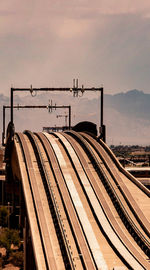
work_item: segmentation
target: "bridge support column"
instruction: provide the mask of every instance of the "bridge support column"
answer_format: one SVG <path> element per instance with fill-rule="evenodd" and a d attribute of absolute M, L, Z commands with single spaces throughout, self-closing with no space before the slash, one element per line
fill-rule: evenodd
<path fill-rule="evenodd" d="M 25 217 L 24 222 L 24 230 L 23 228 L 24 234 L 24 270 L 28 270 L 31 269 L 36 270 L 36 266 L 34 256 L 32 243 L 30 230 L 28 221 L 27 217 Z"/>

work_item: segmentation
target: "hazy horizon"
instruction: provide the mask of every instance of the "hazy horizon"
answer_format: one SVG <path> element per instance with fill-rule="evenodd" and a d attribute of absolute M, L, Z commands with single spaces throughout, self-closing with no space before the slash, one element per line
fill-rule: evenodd
<path fill-rule="evenodd" d="M 104 94 L 104 123 L 106 126 L 106 133 L 107 143 L 116 145 L 120 144 L 133 145 L 139 144 L 140 145 L 150 145 L 150 140 L 149 136 L 150 132 L 150 117 L 149 119 L 150 111 L 150 94 L 146 94 L 142 91 L 136 90 L 131 90 L 129 91 L 111 95 Z M 53 105 L 71 105 L 71 112 L 72 125 L 74 125 L 81 121 L 93 121 L 99 129 L 100 123 L 100 100 L 98 95 L 89 99 L 84 94 L 82 98 L 74 98 L 72 94 L 64 95 L 55 94 L 45 93 L 40 94 L 38 93 L 36 97 L 32 98 L 30 94 L 24 97 L 20 97 L 15 94 L 14 97 L 14 105 L 44 105 L 48 106 L 49 102 L 53 101 Z M 32 131 L 42 131 L 43 126 L 60 126 L 65 125 L 65 119 L 61 118 L 57 118 L 58 113 L 63 115 L 68 114 L 68 110 L 55 110 L 49 114 L 47 109 L 37 110 L 14 109 L 14 120 L 16 131 L 22 131 L 29 128 Z M 0 123 L 0 129 L 2 132 L 2 106 L 11 104 L 9 97 L 1 96 L 0 105 L 1 120 Z M 6 112 L 6 123 L 8 123 L 10 118 L 10 108 Z"/>

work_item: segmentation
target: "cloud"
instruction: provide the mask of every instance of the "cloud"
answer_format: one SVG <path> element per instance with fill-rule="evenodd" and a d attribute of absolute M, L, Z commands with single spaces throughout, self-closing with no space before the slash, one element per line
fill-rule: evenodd
<path fill-rule="evenodd" d="M 150 18 L 149 20 L 150 8 L 150 4 L 146 1 L 122 1 L 114 0 L 110 1 L 106 0 L 101 1 L 97 0 L 93 1 L 85 0 L 44 0 L 46 1 L 38 0 L 23 1 L 15 0 L 1 0 L 0 15 L 0 56 L 1 60 L 0 64 L 1 92 L 7 92 L 11 84 L 17 87 L 29 86 L 31 83 L 35 86 L 43 87 L 41 86 L 59 85 L 64 86 L 72 83 L 72 79 L 78 77 L 82 83 L 97 87 L 104 83 L 106 91 L 116 92 L 122 90 L 137 88 L 144 90 L 148 89 L 150 81 L 148 71 L 150 67 L 149 60 L 149 49 L 150 45 L 149 34 Z"/>

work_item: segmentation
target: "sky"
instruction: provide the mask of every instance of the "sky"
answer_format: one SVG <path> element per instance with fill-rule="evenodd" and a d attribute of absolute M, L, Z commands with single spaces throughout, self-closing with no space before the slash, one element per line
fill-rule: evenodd
<path fill-rule="evenodd" d="M 85 87 L 99 87 L 103 85 L 105 93 L 113 94 L 126 91 L 133 89 L 138 89 L 150 94 L 150 1 L 144 0 L 73 0 L 0 0 L 0 94 L 9 95 L 11 86 L 16 87 L 28 87 L 32 84 L 33 87 L 67 87 L 72 86 L 73 78 L 79 78 L 79 84 L 84 84 Z"/>

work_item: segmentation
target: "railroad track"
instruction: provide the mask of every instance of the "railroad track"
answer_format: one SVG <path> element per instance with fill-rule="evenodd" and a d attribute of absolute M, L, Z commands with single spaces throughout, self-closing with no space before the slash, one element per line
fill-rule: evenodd
<path fill-rule="evenodd" d="M 39 168 L 35 153 L 31 143 L 27 136 L 17 132 L 17 137 L 19 140 L 22 149 L 21 149 L 25 164 L 27 173 L 27 179 L 26 179 L 28 186 L 24 188 L 25 198 L 26 200 L 26 192 L 30 193 L 31 200 L 28 203 L 27 209 L 28 211 L 28 218 L 30 223 L 32 238 L 37 269 L 65 269 L 63 258 L 61 255 L 60 247 L 58 243 L 58 240 L 56 236 L 55 229 L 52 219 L 53 219 L 51 214 L 42 179 L 41 178 L 40 168 Z M 32 221 L 34 215 L 35 219 L 34 225 Z M 30 209 L 32 204 L 32 210 Z M 38 249 L 40 245 L 40 251 Z"/>
<path fill-rule="evenodd" d="M 146 217 L 146 213 L 149 219 L 150 217 L 150 213 L 145 211 L 145 213 L 142 212 L 140 208 L 135 199 L 131 193 L 129 189 L 125 184 L 119 172 L 114 165 L 112 161 L 105 151 L 103 146 L 105 145 L 102 141 L 100 145 L 88 135 L 87 134 L 83 134 L 84 137 L 90 145 L 90 147 L 93 147 L 101 161 L 102 161 L 105 167 L 106 167 L 112 178 L 112 182 L 110 184 L 115 189 L 116 186 L 119 195 L 117 196 L 122 199 L 123 204 L 124 202 L 124 207 L 128 207 L 128 211 L 130 214 L 129 218 L 132 216 L 137 225 L 137 228 L 135 225 L 135 233 L 137 230 L 137 235 L 134 235 L 137 241 L 139 241 L 138 236 L 140 233 L 138 230 L 138 226 L 142 232 L 141 237 L 142 240 L 142 233 L 143 235 L 143 241 L 148 244 L 148 249 L 150 246 L 148 243 L 150 238 L 150 224 L 147 218 Z M 137 186 L 135 193 L 137 193 L 139 197 L 141 192 L 142 196 L 143 204 L 145 199 L 148 207 L 149 202 L 150 192 L 142 185 L 135 179 L 132 180 L 134 180 L 134 184 L 131 183 L 131 181 L 128 181 L 128 186 L 132 185 Z M 128 226 L 129 226 L 129 222 L 126 222 Z M 128 173 L 124 173 L 128 176 L 129 176 Z M 126 171 L 122 169 L 123 173 Z M 99 166 L 100 170 L 101 169 L 103 168 Z M 140 190 L 141 187 L 142 193 Z M 150 255 L 149 252 L 148 255 Z M 134 222 L 133 225 L 134 227 Z"/>
<path fill-rule="evenodd" d="M 91 180 L 91 185 L 93 185 L 94 191 L 97 195 L 99 198 L 100 203 L 103 205 L 103 212 L 104 210 L 106 214 L 107 212 L 107 219 L 109 216 L 110 223 L 111 225 L 114 224 L 113 227 L 115 232 L 118 232 L 118 235 L 123 242 L 126 243 L 126 247 L 130 250 L 131 253 L 131 250 L 134 257 L 136 253 L 136 257 L 140 259 L 140 257 L 144 264 L 145 259 L 142 258 L 139 252 L 136 251 L 138 250 L 134 248 L 134 244 L 133 242 L 133 246 L 130 241 L 129 242 L 126 236 L 122 231 L 118 225 L 110 210 L 110 208 L 107 204 L 102 192 L 100 194 L 100 188 L 99 190 L 96 181 L 94 183 L 94 176 L 93 178 L 90 174 Z M 97 211 L 97 219 L 99 219 L 100 214 L 99 215 L 100 211 L 97 204 L 96 206 L 96 199 L 93 197 L 90 198 L 89 195 L 87 195 L 91 204 L 94 202 L 95 206 L 93 206 L 93 210 L 94 210 L 96 214 Z M 87 170 L 89 169 L 82 156 L 81 152 L 82 151 L 77 150 L 76 144 L 74 141 L 74 148 L 76 149 L 76 153 L 78 152 L 78 156 L 80 156 L 80 161 L 84 162 L 83 167 L 85 171 L 87 166 Z M 125 250 L 124 250 L 122 254 L 125 260 L 128 256 Z M 110 238 L 112 243 L 114 242 L 115 234 L 112 238 L 113 233 L 111 232 Z M 121 243 L 118 243 L 117 252 L 120 248 L 120 253 L 121 255 L 122 246 L 121 248 Z M 69 151 L 69 146 L 67 142 L 65 142 L 66 146 L 66 151 L 70 152 Z M 146 252 L 148 252 L 149 244 L 150 243 L 146 242 Z M 88 184 L 86 183 L 85 185 L 84 181 L 82 184 L 83 188 Z M 62 137 L 61 135 L 57 134 L 58 138 Z M 104 217 L 101 221 L 99 220 L 99 223 L 103 222 Z M 103 224 L 103 230 L 104 228 L 106 229 L 105 224 Z M 71 157 L 72 162 L 75 160 L 73 159 L 75 158 Z M 71 142 L 71 140 L 72 139 L 68 138 L 69 142 Z M 82 181 L 84 177 L 82 174 L 82 178 L 81 182 Z M 134 268 L 135 266 L 135 262 L 133 262 Z M 63 140 L 65 139 L 61 138 L 62 141 L 65 141 Z M 114 247 L 116 246 L 116 243 L 115 242 Z M 108 233 L 105 234 L 108 236 Z M 146 263 L 147 266 L 148 268 L 148 264 Z M 78 136 L 80 135 L 75 134 Z M 118 240 L 115 241 L 117 242 Z"/>
<path fill-rule="evenodd" d="M 32 236 L 36 259 L 37 269 L 112 269 L 117 266 L 124 267 L 124 269 L 150 269 L 149 258 L 149 249 L 150 251 L 148 221 L 141 213 L 139 209 L 130 198 L 125 188 L 120 189 L 120 179 L 110 161 L 103 146 L 90 136 L 86 134 L 79 134 L 72 131 L 64 133 L 33 133 L 26 131 L 25 134 L 17 133 L 15 142 L 20 166 L 21 175 L 23 180 L 26 177 L 28 181 L 22 180 L 29 219 L 30 221 L 32 212 L 35 224 L 30 224 L 31 232 L 35 225 L 40 245 L 40 250 L 36 252 L 36 240 L 34 232 Z M 38 252 L 43 263 L 45 268 L 41 268 Z M 30 186 L 30 201 L 26 193 Z M 30 202 L 33 209 L 30 213 Z M 24 187 L 26 182 L 29 187 Z"/>

